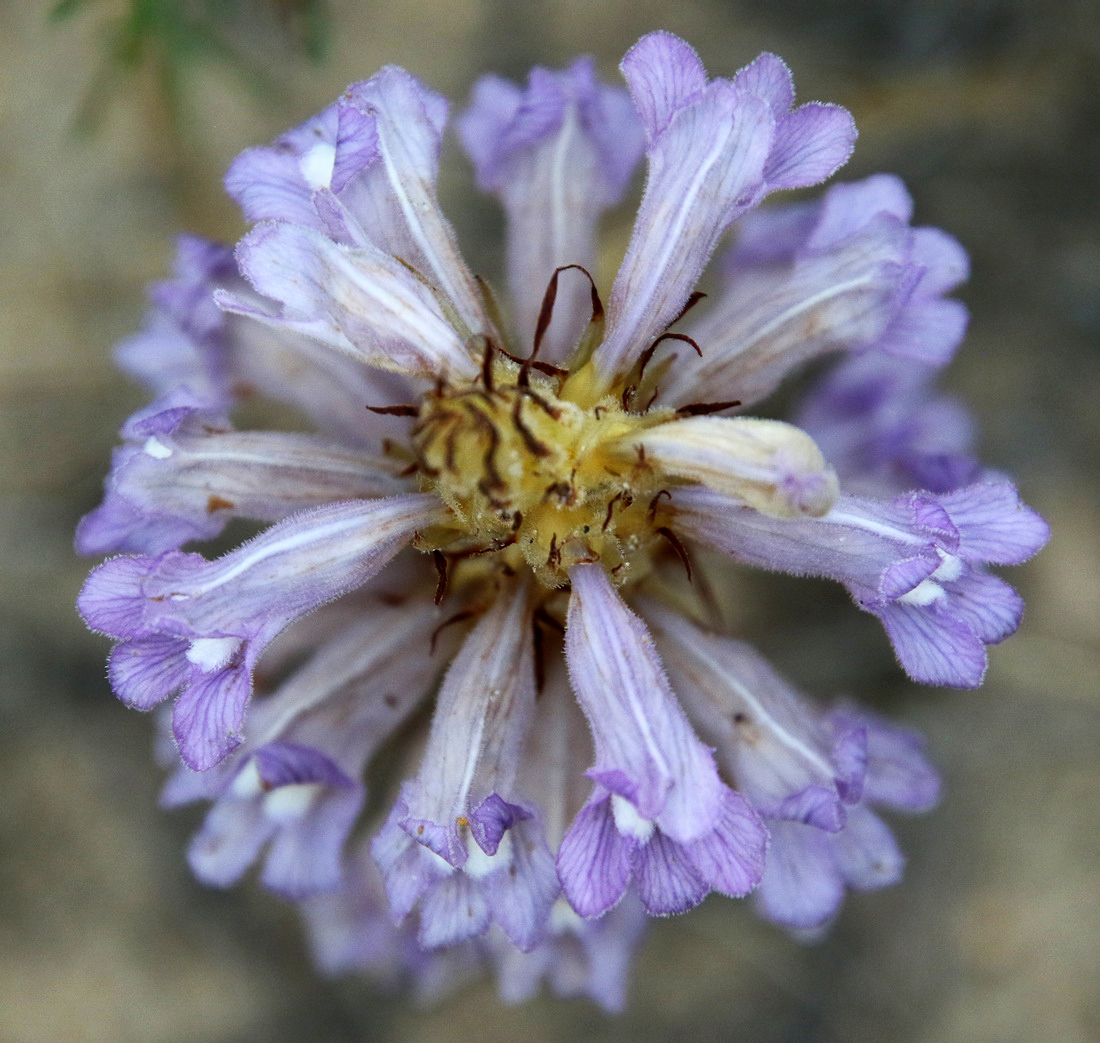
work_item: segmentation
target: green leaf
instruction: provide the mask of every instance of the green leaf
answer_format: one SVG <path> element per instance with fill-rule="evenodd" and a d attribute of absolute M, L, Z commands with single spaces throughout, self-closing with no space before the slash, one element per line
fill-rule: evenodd
<path fill-rule="evenodd" d="M 87 3 L 87 0 L 60 0 L 50 11 L 47 17 L 49 22 L 56 23 L 66 20 L 77 12 L 82 7 Z"/>

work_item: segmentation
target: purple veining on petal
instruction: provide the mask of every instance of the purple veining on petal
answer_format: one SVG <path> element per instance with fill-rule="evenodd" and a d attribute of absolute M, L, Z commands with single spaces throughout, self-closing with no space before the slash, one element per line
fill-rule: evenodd
<path fill-rule="evenodd" d="M 116 348 L 115 357 L 121 369 L 150 387 L 158 396 L 188 392 L 196 402 L 223 407 L 232 400 L 224 320 L 211 297 L 213 289 L 237 277 L 230 247 L 191 236 L 182 236 L 178 238 L 173 277 L 152 285 L 150 292 L 152 304 L 142 331 L 120 343 Z"/>
<path fill-rule="evenodd" d="M 825 102 L 796 105 L 792 75 L 780 58 L 765 53 L 728 79 L 711 79 L 689 44 L 660 31 L 643 37 L 622 60 L 627 90 L 600 83 L 592 59 L 532 72 L 524 87 L 485 77 L 457 128 L 480 183 L 506 210 L 508 300 L 469 270 L 437 197 L 448 102 L 394 65 L 354 85 L 315 118 L 234 161 L 225 184 L 253 225 L 235 250 L 184 236 L 171 278 L 153 287 L 145 329 L 118 349 L 119 363 L 154 394 L 123 426 L 102 503 L 79 524 L 77 547 L 87 553 L 129 551 L 94 568 L 78 598 L 87 625 L 113 639 L 107 675 L 120 701 L 142 711 L 161 705 L 157 757 L 173 767 L 161 804 L 209 803 L 187 857 L 202 882 L 228 887 L 255 867 L 261 885 L 302 905 L 318 964 L 329 974 L 359 968 L 431 998 L 493 968 L 506 1001 L 528 998 L 540 985 L 620 1009 L 630 961 L 647 917 L 685 913 L 712 892 L 753 898 L 763 916 L 805 936 L 835 919 L 846 894 L 896 883 L 905 860 L 878 808 L 923 812 L 937 801 L 941 784 L 918 736 L 850 704 L 819 708 L 750 647 L 688 618 L 711 609 L 695 563 L 695 596 L 668 575 L 659 535 L 683 557 L 689 540 L 765 569 L 833 578 L 882 623 L 904 669 L 916 680 L 965 688 L 981 683 L 990 646 L 1017 628 L 1023 601 L 989 566 L 1022 563 L 1050 538 L 1046 523 L 972 456 L 973 422 L 933 385 L 966 329 L 966 308 L 948 296 L 969 273 L 965 251 L 945 232 L 912 226 L 913 203 L 900 180 L 880 174 L 783 207 L 756 209 L 769 192 L 819 183 L 846 161 L 856 134 L 849 113 Z M 601 309 L 596 223 L 624 192 L 644 151 L 648 177 L 622 266 Z M 833 352 L 841 358 L 808 392 L 796 421 L 707 415 L 751 406 L 800 366 Z M 180 547 L 220 535 L 229 519 L 271 524 L 213 561 Z M 736 235 L 710 299 L 694 310 L 700 276 L 727 229 Z M 283 416 L 268 406 L 290 407 L 289 430 L 254 430 Z"/>
<path fill-rule="evenodd" d="M 915 487 L 939 494 L 976 482 L 981 476 L 981 467 L 972 453 L 975 423 L 959 401 L 932 388 L 935 369 L 919 364 L 906 365 L 889 356 L 869 352 L 843 360 L 809 391 L 794 418 L 814 438 L 850 493 L 868 495 L 893 495 Z"/>
<path fill-rule="evenodd" d="M 335 104 L 280 137 L 270 145 L 247 149 L 232 163 L 225 177 L 225 190 L 240 206 L 246 218 L 253 223 L 271 218 L 319 228 L 317 216 L 312 204 L 312 194 L 323 185 L 328 185 L 332 179 L 334 158 L 337 154 L 337 108 Z"/>
<path fill-rule="evenodd" d="M 175 706 L 175 734 L 185 761 L 198 771 L 212 766 L 238 744 L 254 666 L 264 647 L 293 620 L 367 580 L 385 565 L 417 528 L 429 522 L 439 509 L 430 496 L 414 496 L 375 501 L 340 503 L 308 511 L 274 525 L 250 543 L 214 562 L 172 551 L 157 557 L 113 558 L 92 572 L 77 601 L 88 625 L 126 643 L 156 636 L 177 639 L 179 644 L 159 646 L 156 653 L 174 659 L 159 672 L 175 681 L 181 676 L 183 658 L 189 662 L 188 683 Z"/>
<path fill-rule="evenodd" d="M 447 118 L 447 100 L 430 90 L 403 69 L 389 65 L 369 80 L 350 86 L 339 101 L 344 120 L 352 115 L 357 124 L 362 119 L 372 120 L 377 140 L 379 177 L 384 176 L 388 185 L 386 208 L 393 213 L 388 219 L 389 243 L 409 263 L 421 269 L 424 276 L 439 289 L 471 333 L 483 332 L 486 324 L 479 291 L 459 251 L 453 230 L 441 212 L 435 190 L 440 145 Z"/>
<path fill-rule="evenodd" d="M 916 733 L 886 721 L 865 709 L 843 704 L 830 711 L 826 719 L 834 734 L 841 734 L 854 728 L 863 728 L 867 736 L 867 758 L 862 799 L 869 804 L 884 805 L 892 809 L 913 812 L 927 811 L 937 803 L 940 793 L 940 778 L 925 755 L 923 738 Z"/>
<path fill-rule="evenodd" d="M 122 429 L 127 442 L 116 451 L 102 506 L 83 518 L 77 530 L 76 547 L 84 555 L 117 551 L 154 554 L 177 548 L 190 541 L 211 539 L 219 534 L 230 519 L 240 517 L 276 522 L 306 507 L 357 497 L 379 497 L 403 492 L 406 485 L 393 474 L 394 468 L 375 456 L 315 436 L 277 432 L 235 432 L 220 411 L 197 404 L 179 393 L 165 397 L 132 417 Z"/>
<path fill-rule="evenodd" d="M 644 931 L 647 917 L 637 897 L 630 892 L 613 909 L 597 920 L 582 920 L 562 901 L 555 909 L 553 934 L 530 953 L 520 953 L 511 945 L 494 949 L 501 997 L 507 1003 L 524 1002 L 535 995 L 540 981 L 545 978 L 555 994 L 564 997 L 588 996 L 610 1013 L 621 1012 L 625 1003 L 629 964 Z"/>
<path fill-rule="evenodd" d="M 534 710 L 535 680 L 530 632 L 531 594 L 529 583 L 517 580 L 504 585 L 494 604 L 469 635 L 451 665 L 439 693 L 428 741 L 418 775 L 403 787 L 404 817 L 398 820 L 407 833 L 456 868 L 464 866 L 470 853 L 465 831 L 471 828 L 471 817 L 479 816 L 473 834 L 487 856 L 496 854 L 503 812 L 516 822 L 528 814 L 520 808 L 511 809 L 513 791 Z"/>
<path fill-rule="evenodd" d="M 1001 639 L 1016 626 L 1019 604 L 1009 589 L 997 586 L 985 607 L 971 593 L 972 576 L 984 576 L 984 564 L 1024 560 L 1040 548 L 1049 534 L 1044 521 L 1022 504 L 1009 483 L 985 483 L 935 497 L 928 493 L 909 493 L 888 502 L 842 496 L 826 517 L 813 520 L 772 520 L 702 487 L 680 489 L 674 496 L 684 533 L 744 561 L 777 571 L 827 576 L 845 583 L 858 606 L 880 617 L 903 667 L 916 681 L 971 688 L 981 683 L 987 665 L 984 645 Z"/>
<path fill-rule="evenodd" d="M 882 371 L 896 384 L 908 369 L 918 375 L 921 367 L 942 367 L 962 338 L 967 314 L 960 303 L 942 298 L 966 277 L 966 257 L 956 242 L 937 230 L 909 227 L 912 204 L 900 180 L 880 174 L 856 183 L 834 185 L 818 202 L 750 213 L 741 221 L 742 233 L 725 260 L 726 285 L 688 332 L 705 349 L 701 361 L 682 350 L 661 394 L 670 403 L 693 401 L 719 382 L 745 404 L 768 395 L 788 373 L 812 359 L 830 352 L 882 355 L 894 361 Z M 897 365 L 899 359 L 910 360 L 914 366 Z"/>
<path fill-rule="evenodd" d="M 563 890 L 574 910 L 584 918 L 602 916 L 621 899 L 631 879 L 633 842 L 620 834 L 615 824 L 609 798 L 585 805 L 563 839 L 557 855 L 557 869 Z"/>
<path fill-rule="evenodd" d="M 594 356 L 601 375 L 623 374 L 681 310 L 724 230 L 774 189 L 805 186 L 827 178 L 849 157 L 856 132 L 850 115 L 840 107 L 814 104 L 787 112 L 794 93 L 786 67 L 773 55 L 763 55 L 731 80 L 707 80 L 699 59 L 684 42 L 664 32 L 645 36 L 626 56 L 621 66 L 647 135 L 648 180 L 630 246 L 611 293 L 606 339 Z"/>
<path fill-rule="evenodd" d="M 776 122 L 775 140 L 763 172 L 768 190 L 809 186 L 827 179 L 849 159 L 854 146 L 856 130 L 852 116 L 841 106 L 811 103 L 792 110 L 794 95 L 793 77 L 785 63 L 773 54 L 765 53 L 736 74 L 733 81 L 736 86 L 763 99 L 769 104 Z"/>
<path fill-rule="evenodd" d="M 531 345 L 545 290 L 556 268 L 566 265 L 594 266 L 596 224 L 603 209 L 618 202 L 642 151 L 642 133 L 625 91 L 598 83 L 591 59 L 580 59 L 563 71 L 533 69 L 526 90 L 493 76 L 480 79 L 475 87 L 472 105 L 458 122 L 462 143 L 473 161 L 480 186 L 497 194 L 506 209 L 508 281 L 519 345 Z M 579 272 L 565 272 L 562 277 L 551 323 L 540 346 L 543 358 L 563 361 L 591 316 L 589 285 Z"/>
<path fill-rule="evenodd" d="M 281 303 L 282 311 L 273 318 L 290 330 L 305 332 L 374 366 L 420 377 L 471 376 L 477 369 L 461 338 L 446 319 L 430 289 L 419 282 L 399 260 L 367 244 L 354 249 L 336 243 L 312 229 L 286 224 L 262 223 L 240 242 L 236 252 L 241 269 L 258 292 Z"/>
<path fill-rule="evenodd" d="M 628 798 L 643 818 L 653 821 L 674 838 L 685 842 L 711 831 L 721 788 L 711 755 L 692 731 L 671 690 L 645 624 L 624 605 L 600 566 L 580 565 L 569 571 L 573 586 L 566 628 L 566 654 L 572 686 L 591 726 L 596 747 L 595 773 L 614 772 L 624 783 L 615 787 Z"/>

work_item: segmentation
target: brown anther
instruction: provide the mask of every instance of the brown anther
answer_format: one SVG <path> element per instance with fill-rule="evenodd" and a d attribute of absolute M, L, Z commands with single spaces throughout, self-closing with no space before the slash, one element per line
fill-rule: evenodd
<path fill-rule="evenodd" d="M 548 415 L 551 419 L 556 420 L 560 419 L 561 415 L 561 409 L 548 401 L 528 386 L 520 390 L 524 396 L 532 401 Z M 563 374 L 568 371 L 562 371 Z"/>
<path fill-rule="evenodd" d="M 227 510 L 235 508 L 236 505 L 231 501 L 216 494 L 211 494 L 208 498 L 206 508 L 208 514 L 213 514 L 220 510 Z"/>
<path fill-rule="evenodd" d="M 700 301 L 708 296 L 706 293 L 699 291 L 693 291 L 677 315 L 666 325 L 666 331 L 681 321 L 690 310 Z"/>
<path fill-rule="evenodd" d="M 439 635 L 444 629 L 473 617 L 476 613 L 471 609 L 466 609 L 455 614 L 450 617 L 437 626 L 433 631 L 430 638 L 430 654 L 434 654 L 435 649 Z"/>
<path fill-rule="evenodd" d="M 656 528 L 656 532 L 665 538 L 679 558 L 685 568 L 688 580 L 692 581 L 692 568 L 689 556 L 686 548 L 677 535 L 669 528 L 665 526 Z"/>
<path fill-rule="evenodd" d="M 590 282 L 591 317 L 590 321 L 594 322 L 603 317 L 604 309 L 594 279 L 586 268 L 576 263 L 557 267 L 548 283 L 541 306 L 535 333 L 532 357 L 537 353 L 551 320 L 553 309 L 556 299 L 559 275 L 564 271 L 574 269 L 583 273 Z"/>
<path fill-rule="evenodd" d="M 456 470 L 457 440 L 457 425 L 452 425 L 445 438 L 445 467 L 447 471 L 453 474 Z"/>
<path fill-rule="evenodd" d="M 389 415 L 407 417 L 414 417 L 418 415 L 418 407 L 411 405 L 399 405 L 376 407 L 377 406 L 365 405 L 367 410 L 380 415 Z"/>
<path fill-rule="evenodd" d="M 541 458 L 551 455 L 551 450 L 547 445 L 536 438 L 522 418 L 521 414 L 522 398 L 516 397 L 513 401 L 511 416 L 514 426 L 521 436 L 527 449 L 534 455 Z"/>
<path fill-rule="evenodd" d="M 487 478 L 480 478 L 477 483 L 477 489 L 487 499 L 489 506 L 495 510 L 502 512 L 506 512 L 510 509 L 511 505 L 510 501 L 501 498 L 494 494 L 494 489 L 498 489 L 507 488 L 501 482 L 493 486 Z"/>
<path fill-rule="evenodd" d="M 517 535 L 513 533 L 507 537 L 496 539 L 483 546 L 469 549 L 449 555 L 453 559 L 477 557 L 495 553 L 517 542 Z"/>
<path fill-rule="evenodd" d="M 525 365 L 549 376 L 561 378 L 568 376 L 568 370 L 539 360 L 524 359 L 509 352 L 498 345 L 496 349 L 501 355 L 518 364 L 522 367 Z M 525 387 L 523 370 L 518 378 L 519 387 Z"/>
<path fill-rule="evenodd" d="M 434 549 L 431 553 L 432 560 L 438 575 L 438 580 L 433 602 L 437 605 L 441 603 L 445 596 L 448 584 L 448 568 L 446 558 L 439 549 Z"/>
<path fill-rule="evenodd" d="M 481 374 L 482 382 L 486 391 L 491 393 L 494 389 L 493 378 L 492 365 L 494 350 L 493 341 L 487 336 L 483 336 L 484 345 L 482 359 Z"/>
<path fill-rule="evenodd" d="M 610 500 L 608 504 L 605 518 L 600 531 L 606 531 L 610 524 L 612 519 L 615 504 L 623 498 L 624 494 L 621 490 Z"/>
<path fill-rule="evenodd" d="M 670 492 L 666 489 L 660 489 L 653 497 L 648 505 L 647 514 L 647 518 L 651 523 L 655 517 L 660 498 L 665 495 L 671 502 L 672 497 Z"/>
<path fill-rule="evenodd" d="M 678 407 L 675 412 L 679 416 L 701 416 L 711 414 L 742 405 L 740 399 L 722 402 L 704 403 L 693 403 Z"/>
<path fill-rule="evenodd" d="M 636 385 L 629 385 L 623 389 L 621 397 L 621 402 L 623 410 L 629 412 L 638 389 Z"/>
<path fill-rule="evenodd" d="M 487 432 L 489 441 L 484 457 L 484 466 L 488 476 L 490 488 L 502 488 L 506 485 L 502 480 L 496 465 L 496 454 L 500 444 L 500 434 L 490 419 L 477 408 L 471 411 L 477 425 L 481 429 Z"/>
<path fill-rule="evenodd" d="M 556 268 L 548 283 L 540 308 L 533 343 L 533 348 L 529 361 L 532 363 L 540 348 L 543 339 L 551 321 L 557 294 L 559 275 L 566 270 L 573 269 L 580 271 L 588 278 L 591 290 L 592 322 L 603 315 L 603 307 L 593 278 L 586 268 L 578 264 L 568 264 Z"/>
<path fill-rule="evenodd" d="M 421 465 L 419 462 L 414 461 L 397 473 L 397 477 L 402 478 L 409 477 L 415 473 L 420 469 Z"/>
<path fill-rule="evenodd" d="M 548 567 L 557 568 L 561 563 L 561 552 L 557 545 L 557 534 L 553 532 L 546 563 Z"/>
<path fill-rule="evenodd" d="M 666 340 L 676 340 L 689 344 L 695 350 L 699 357 L 703 357 L 702 349 L 694 339 L 685 334 L 665 332 L 656 338 L 639 359 L 639 377 L 643 374 L 658 346 Z"/>

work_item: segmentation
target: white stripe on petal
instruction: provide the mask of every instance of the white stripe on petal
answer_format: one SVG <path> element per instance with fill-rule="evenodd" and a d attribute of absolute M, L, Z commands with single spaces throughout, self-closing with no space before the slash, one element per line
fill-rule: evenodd
<path fill-rule="evenodd" d="M 468 854 L 458 831 L 457 820 L 470 816 L 485 798 L 494 793 L 510 798 L 534 709 L 535 685 L 530 617 L 531 605 L 528 581 L 514 579 L 505 585 L 491 608 L 470 633 L 448 671 L 439 694 L 428 742 L 417 778 L 406 790 L 407 817 L 401 823 L 428 822 L 447 831 L 447 855 L 459 866 Z"/>
<path fill-rule="evenodd" d="M 669 685 L 651 637 L 644 623 L 621 601 L 601 564 L 584 564 L 569 569 L 573 588 L 569 605 L 565 646 L 572 686 L 593 730 L 597 760 L 591 775 L 635 806 L 639 815 L 656 823 L 669 837 L 686 842 L 712 830 L 718 806 L 720 785 L 712 757 L 692 730 Z"/>
<path fill-rule="evenodd" d="M 374 118 L 380 156 L 391 191 L 420 257 L 428 265 L 424 274 L 448 298 L 470 334 L 485 332 L 486 322 L 477 286 L 459 251 L 454 232 L 441 211 L 435 190 L 440 142 L 446 120 L 447 103 L 399 67 L 386 67 L 370 80 L 350 88 L 341 101 Z"/>
<path fill-rule="evenodd" d="M 326 335 L 326 341 L 340 348 L 344 339 L 353 353 L 371 365 L 424 377 L 471 377 L 477 368 L 462 339 L 445 317 L 430 288 L 421 283 L 400 261 L 369 245 L 353 248 L 341 246 L 319 232 L 303 227 L 269 222 L 257 226 L 238 246 L 237 255 L 241 268 L 258 292 L 284 304 L 283 318 L 294 328 L 309 333 L 309 323 L 336 332 L 338 336 Z"/>

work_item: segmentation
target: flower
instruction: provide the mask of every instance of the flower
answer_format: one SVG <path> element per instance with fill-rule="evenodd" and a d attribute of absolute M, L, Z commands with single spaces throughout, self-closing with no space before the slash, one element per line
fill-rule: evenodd
<path fill-rule="evenodd" d="M 1009 636 L 1021 617 L 1020 598 L 987 567 L 1022 562 L 1044 544 L 1048 529 L 1005 479 L 981 471 L 970 455 L 967 415 L 932 389 L 965 331 L 965 309 L 945 295 L 967 274 L 962 248 L 940 231 L 912 227 L 908 194 L 888 175 L 831 187 L 820 200 L 756 209 L 771 192 L 821 183 L 848 159 L 856 133 L 847 111 L 817 102 L 796 107 L 787 66 L 765 53 L 730 79 L 709 79 L 691 47 L 667 33 L 642 38 L 621 63 L 628 91 L 599 83 L 587 58 L 558 73 L 536 68 L 526 88 L 486 77 L 456 127 L 482 187 L 498 196 L 507 214 L 508 309 L 465 263 L 435 192 L 447 103 L 402 69 L 386 68 L 299 128 L 236 159 L 225 184 L 253 226 L 234 250 L 185 237 L 174 277 L 156 287 L 146 330 L 119 348 L 120 364 L 154 391 L 154 401 L 125 424 L 102 504 L 82 521 L 76 543 L 83 553 L 117 553 L 92 571 L 78 601 L 87 624 L 114 639 L 109 678 L 121 701 L 143 710 L 175 697 L 170 728 L 181 762 L 165 789 L 164 803 L 212 802 L 189 856 L 201 880 L 226 887 L 260 861 L 262 883 L 301 905 L 320 968 L 335 973 L 358 967 L 433 995 L 478 965 L 495 969 L 505 999 L 526 998 L 541 982 L 618 1009 L 645 918 L 687 911 L 712 891 L 736 897 L 754 892 L 761 914 L 799 932 L 835 917 L 844 893 L 894 883 L 903 860 L 875 805 L 919 812 L 935 803 L 939 784 L 917 737 L 849 704 L 820 710 L 745 644 L 715 630 L 708 601 L 672 579 L 698 543 L 760 568 L 833 578 L 883 624 L 902 666 L 916 681 L 970 688 L 983 680 L 987 646 Z M 593 270 L 597 219 L 622 197 L 643 154 L 648 172 L 634 230 L 605 307 Z M 798 366 L 827 354 L 841 359 L 802 403 L 799 425 L 744 415 Z M 263 397 L 292 418 L 291 430 L 234 428 L 244 400 Z M 181 548 L 220 536 L 228 523 L 260 525 L 251 539 L 212 559 Z M 697 312 L 699 278 L 729 229 L 735 241 L 718 265 L 720 292 Z"/>

